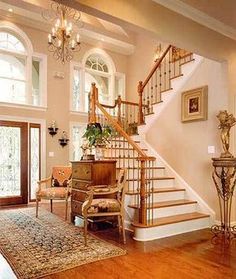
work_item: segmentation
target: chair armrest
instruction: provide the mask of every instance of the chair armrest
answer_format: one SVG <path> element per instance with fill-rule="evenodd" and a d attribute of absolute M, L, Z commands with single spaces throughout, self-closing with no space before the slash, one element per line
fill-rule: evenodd
<path fill-rule="evenodd" d="M 45 184 L 51 180 L 51 177 L 48 177 L 48 178 L 40 180 L 41 181 L 37 181 L 38 187 L 37 191 L 40 191 L 41 189 L 41 185 L 44 184 Z M 51 185 L 50 186 L 51 188 Z"/>
<path fill-rule="evenodd" d="M 83 201 L 82 210 L 82 215 L 85 217 L 87 217 L 87 212 L 90 207 L 91 206 L 94 194 L 93 190 L 91 190 L 87 192 L 87 196 L 84 202 Z"/>

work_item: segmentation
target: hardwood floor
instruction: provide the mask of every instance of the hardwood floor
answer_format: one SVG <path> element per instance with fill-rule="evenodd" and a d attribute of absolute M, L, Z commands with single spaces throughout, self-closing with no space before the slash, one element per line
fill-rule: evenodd
<path fill-rule="evenodd" d="M 212 278 L 216 279 L 227 278 L 236 278 L 236 240 L 229 247 L 222 245 L 213 245 L 211 242 L 212 233 L 208 230 L 203 230 L 184 234 L 159 240 L 143 243 L 134 241 L 130 232 L 127 232 L 127 245 L 122 245 L 122 236 L 119 240 L 117 229 L 102 230 L 95 233 L 98 237 L 127 249 L 127 255 L 97 262 L 85 265 L 63 272 L 44 277 L 44 279 L 124 279 L 128 278 L 139 279 L 148 279 L 197 278 Z M 0 279 L 11 279 L 15 278 L 10 267 L 4 258 L 0 254 Z M 64 205 L 60 203 L 54 203 L 54 213 L 64 218 Z M 49 204 L 40 204 L 49 210 Z"/>

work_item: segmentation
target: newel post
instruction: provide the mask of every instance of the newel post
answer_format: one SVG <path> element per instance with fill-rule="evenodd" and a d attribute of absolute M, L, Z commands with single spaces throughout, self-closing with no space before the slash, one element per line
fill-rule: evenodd
<path fill-rule="evenodd" d="M 95 123 L 97 122 L 96 115 L 96 104 L 98 100 L 98 88 L 97 90 L 96 85 L 97 84 L 93 83 L 92 82 L 91 91 L 89 95 L 89 123 Z"/>
<path fill-rule="evenodd" d="M 146 182 L 145 173 L 145 160 L 143 159 L 139 159 L 141 160 L 140 177 L 140 200 L 139 217 L 139 223 L 146 225 L 147 223 L 147 215 L 146 198 L 146 191 L 145 186 Z"/>
<path fill-rule="evenodd" d="M 122 102 L 120 94 L 117 99 L 117 103 L 118 109 L 117 115 L 118 119 L 117 120 L 118 124 L 122 125 L 120 124 L 122 123 L 121 120 L 121 108 Z"/>
<path fill-rule="evenodd" d="M 139 103 L 138 121 L 138 123 L 139 125 L 144 124 L 143 106 L 143 85 L 142 81 L 139 81 L 138 87 Z"/>

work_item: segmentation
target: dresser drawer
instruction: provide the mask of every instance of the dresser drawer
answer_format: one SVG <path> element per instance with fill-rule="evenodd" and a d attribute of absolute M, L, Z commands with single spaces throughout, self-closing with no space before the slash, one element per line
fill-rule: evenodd
<path fill-rule="evenodd" d="M 82 181 L 74 179 L 72 181 L 72 188 L 74 189 L 78 189 L 82 190 L 87 191 L 87 187 L 91 185 L 91 182 L 87 181 L 89 182 L 85 181 Z"/>
<path fill-rule="evenodd" d="M 79 201 L 83 202 L 86 198 L 87 197 L 87 193 L 84 191 L 82 191 L 72 190 L 71 200 L 74 201 Z"/>
<path fill-rule="evenodd" d="M 76 164 L 72 166 L 72 178 L 84 180 L 91 180 L 92 176 L 92 168 L 91 164 L 76 165 Z"/>
<path fill-rule="evenodd" d="M 77 214 L 82 216 L 82 208 L 83 202 L 77 201 L 73 201 L 72 199 L 71 205 L 71 209 L 72 213 L 76 215 Z"/>

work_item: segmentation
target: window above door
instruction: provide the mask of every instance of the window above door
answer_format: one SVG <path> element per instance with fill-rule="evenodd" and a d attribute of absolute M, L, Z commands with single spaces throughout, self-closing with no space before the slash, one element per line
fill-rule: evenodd
<path fill-rule="evenodd" d="M 29 39 L 23 31 L 13 24 L 0 22 L 0 88 L 2 89 L 0 95 L 0 105 L 11 106 L 23 106 L 46 107 L 47 77 L 46 75 L 47 71 L 47 64 L 46 55 L 35 53 L 33 52 L 32 45 Z"/>
<path fill-rule="evenodd" d="M 95 49 L 94 52 L 90 50 L 85 56 L 82 63 L 71 62 L 71 95 L 70 110 L 73 112 L 88 112 L 88 96 L 91 89 L 91 84 L 95 82 L 98 89 L 99 100 L 102 104 L 113 105 L 115 100 L 120 93 L 124 99 L 125 85 L 125 74 L 119 73 L 116 72 L 114 64 L 110 56 L 108 56 L 105 52 L 101 50 Z"/>

